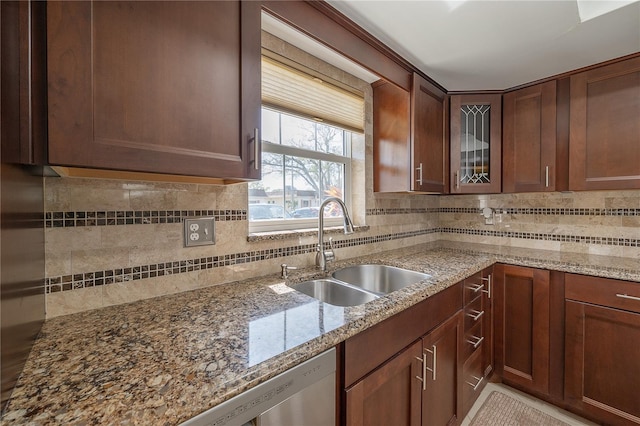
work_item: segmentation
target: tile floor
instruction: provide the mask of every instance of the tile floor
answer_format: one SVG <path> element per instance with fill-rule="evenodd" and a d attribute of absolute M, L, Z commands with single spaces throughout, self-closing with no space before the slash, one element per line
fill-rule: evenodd
<path fill-rule="evenodd" d="M 498 383 L 488 383 L 483 390 L 475 403 L 463 421 L 461 426 L 468 426 L 473 418 L 479 410 L 486 399 L 490 395 L 492 391 L 499 391 L 511 397 L 527 404 L 547 414 L 572 426 L 595 426 L 595 424 L 574 414 L 552 405 L 508 386 Z"/>

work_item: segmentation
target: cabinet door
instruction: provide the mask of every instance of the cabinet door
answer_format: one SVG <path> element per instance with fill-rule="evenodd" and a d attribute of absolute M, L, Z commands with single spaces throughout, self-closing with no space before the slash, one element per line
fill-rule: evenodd
<path fill-rule="evenodd" d="M 446 94 L 417 74 L 413 74 L 413 82 L 411 115 L 411 127 L 412 155 L 411 164 L 415 174 L 412 180 L 411 189 L 417 191 L 443 193 L 447 193 L 448 159 L 447 104 Z"/>
<path fill-rule="evenodd" d="M 364 378 L 346 391 L 346 424 L 350 426 L 360 425 L 365 426 L 409 425 L 416 426 L 420 424 L 421 412 L 422 383 L 420 379 L 422 375 L 422 341 L 417 341 L 399 354 Z"/>
<path fill-rule="evenodd" d="M 461 95 L 451 96 L 450 138 L 451 154 L 451 193 L 499 193 L 501 189 L 501 95 Z"/>
<path fill-rule="evenodd" d="M 545 83 L 525 88 L 505 94 L 503 98 L 503 192 L 532 192 L 555 191 L 556 137 L 556 81 Z"/>
<path fill-rule="evenodd" d="M 566 301 L 565 402 L 609 424 L 640 424 L 640 399 L 638 391 L 640 387 L 640 314 L 572 301 Z"/>
<path fill-rule="evenodd" d="M 422 401 L 422 424 L 426 426 L 436 426 L 454 424 L 461 418 L 461 408 L 459 393 L 459 388 L 461 376 L 461 341 L 463 332 L 462 327 L 462 313 L 458 313 L 423 338 L 424 344 L 423 348 L 425 389 Z"/>
<path fill-rule="evenodd" d="M 374 167 L 374 192 L 397 192 L 410 190 L 414 174 L 410 167 L 411 161 L 410 146 L 410 93 L 390 83 L 382 82 L 373 85 L 373 133 L 374 145 L 373 149 Z"/>
<path fill-rule="evenodd" d="M 511 383 L 527 389 L 545 394 L 549 394 L 550 330 L 550 286 L 549 271 L 531 268 L 506 265 L 497 265 L 494 269 L 495 291 L 495 369 L 505 382 Z"/>
<path fill-rule="evenodd" d="M 46 51 L 46 4 L 39 1 L 0 1 L 2 34 L 0 51 L 2 67 L 1 80 L 2 94 L 1 98 L 2 126 L 2 134 L 1 155 L 3 163 L 30 164 L 43 165 L 46 140 Z"/>
<path fill-rule="evenodd" d="M 640 56 L 625 61 L 594 69 L 571 76 L 570 109 L 570 136 L 569 189 L 574 190 L 623 189 L 640 188 L 640 109 Z"/>
<path fill-rule="evenodd" d="M 100 2 L 47 2 L 49 144 L 49 163 L 57 165 L 239 179 L 260 177 L 257 133 L 260 126 L 260 3 L 235 1 L 213 2 Z"/>

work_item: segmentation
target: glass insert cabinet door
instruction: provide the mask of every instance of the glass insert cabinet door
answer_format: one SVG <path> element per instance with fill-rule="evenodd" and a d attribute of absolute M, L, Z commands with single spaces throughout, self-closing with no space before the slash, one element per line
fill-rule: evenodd
<path fill-rule="evenodd" d="M 488 193 L 501 191 L 501 94 L 475 94 L 473 95 L 452 95 L 451 100 L 450 130 L 451 150 L 451 193 Z"/>

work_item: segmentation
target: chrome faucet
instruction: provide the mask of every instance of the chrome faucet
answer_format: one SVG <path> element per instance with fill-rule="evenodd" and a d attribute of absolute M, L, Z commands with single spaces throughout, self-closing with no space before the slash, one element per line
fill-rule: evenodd
<path fill-rule="evenodd" d="M 354 226 L 349 214 L 346 206 L 342 200 L 336 197 L 327 197 L 322 203 L 319 209 L 318 236 L 318 241 L 316 257 L 316 267 L 325 272 L 327 271 L 327 263 L 336 259 L 333 250 L 333 245 L 332 238 L 329 238 L 329 249 L 325 251 L 324 246 L 323 236 L 324 230 L 324 209 L 326 205 L 332 202 L 336 202 L 342 209 L 344 218 L 344 234 L 350 234 L 354 232 Z"/>

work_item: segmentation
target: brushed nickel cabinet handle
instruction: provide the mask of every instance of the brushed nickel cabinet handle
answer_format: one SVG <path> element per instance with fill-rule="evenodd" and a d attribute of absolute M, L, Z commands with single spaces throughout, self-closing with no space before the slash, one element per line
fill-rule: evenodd
<path fill-rule="evenodd" d="M 259 139 L 259 128 L 255 128 L 254 131 L 254 169 L 258 171 L 259 167 L 258 161 L 260 148 Z"/>
<path fill-rule="evenodd" d="M 475 293 L 476 293 L 484 288 L 484 284 L 475 284 L 477 285 L 473 285 L 467 286 L 467 288 Z"/>
<path fill-rule="evenodd" d="M 484 338 L 484 336 L 480 337 L 475 336 L 471 336 L 467 341 L 469 344 L 473 345 L 474 349 L 478 349 L 476 348 L 483 342 Z"/>
<path fill-rule="evenodd" d="M 432 374 L 432 380 L 434 381 L 436 380 L 437 364 L 437 347 L 436 345 L 432 345 L 432 350 L 425 349 L 425 352 L 432 354 L 433 358 L 432 368 L 430 368 L 426 367 L 426 354 L 424 355 L 425 357 L 425 366 L 426 370 L 431 372 Z"/>
<path fill-rule="evenodd" d="M 549 166 L 546 166 L 545 169 L 545 187 L 548 188 L 549 186 Z"/>
<path fill-rule="evenodd" d="M 640 297 L 627 295 L 628 294 L 616 294 L 616 296 L 620 298 L 633 300 L 638 301 L 640 301 Z"/>
<path fill-rule="evenodd" d="M 459 172 L 457 171 L 455 172 L 454 173 L 455 189 L 459 189 L 460 187 Z"/>
<path fill-rule="evenodd" d="M 487 282 L 487 290 L 482 290 L 483 293 L 486 293 L 488 298 L 490 299 L 491 297 L 491 287 L 492 281 L 491 283 L 492 277 L 492 275 L 490 274 L 485 278 L 481 278 L 482 280 Z"/>
<path fill-rule="evenodd" d="M 419 185 L 422 185 L 423 183 L 423 165 L 421 162 L 418 168 L 415 169 L 418 171 L 419 175 L 418 179 L 416 180 Z"/>
<path fill-rule="evenodd" d="M 483 315 L 484 315 L 485 311 L 470 310 L 466 315 L 470 317 L 475 321 L 479 320 Z"/>
<path fill-rule="evenodd" d="M 480 385 L 484 379 L 483 377 L 479 377 L 481 378 L 472 375 L 471 377 L 478 382 L 475 384 L 472 383 L 468 381 L 466 383 L 472 387 L 474 391 L 477 390 Z"/>
<path fill-rule="evenodd" d="M 422 358 L 420 357 L 415 357 L 416 359 L 422 363 L 422 377 L 418 376 L 414 376 L 422 382 L 422 391 L 426 390 L 426 370 L 427 372 L 426 363 L 426 355 L 424 352 Z"/>

